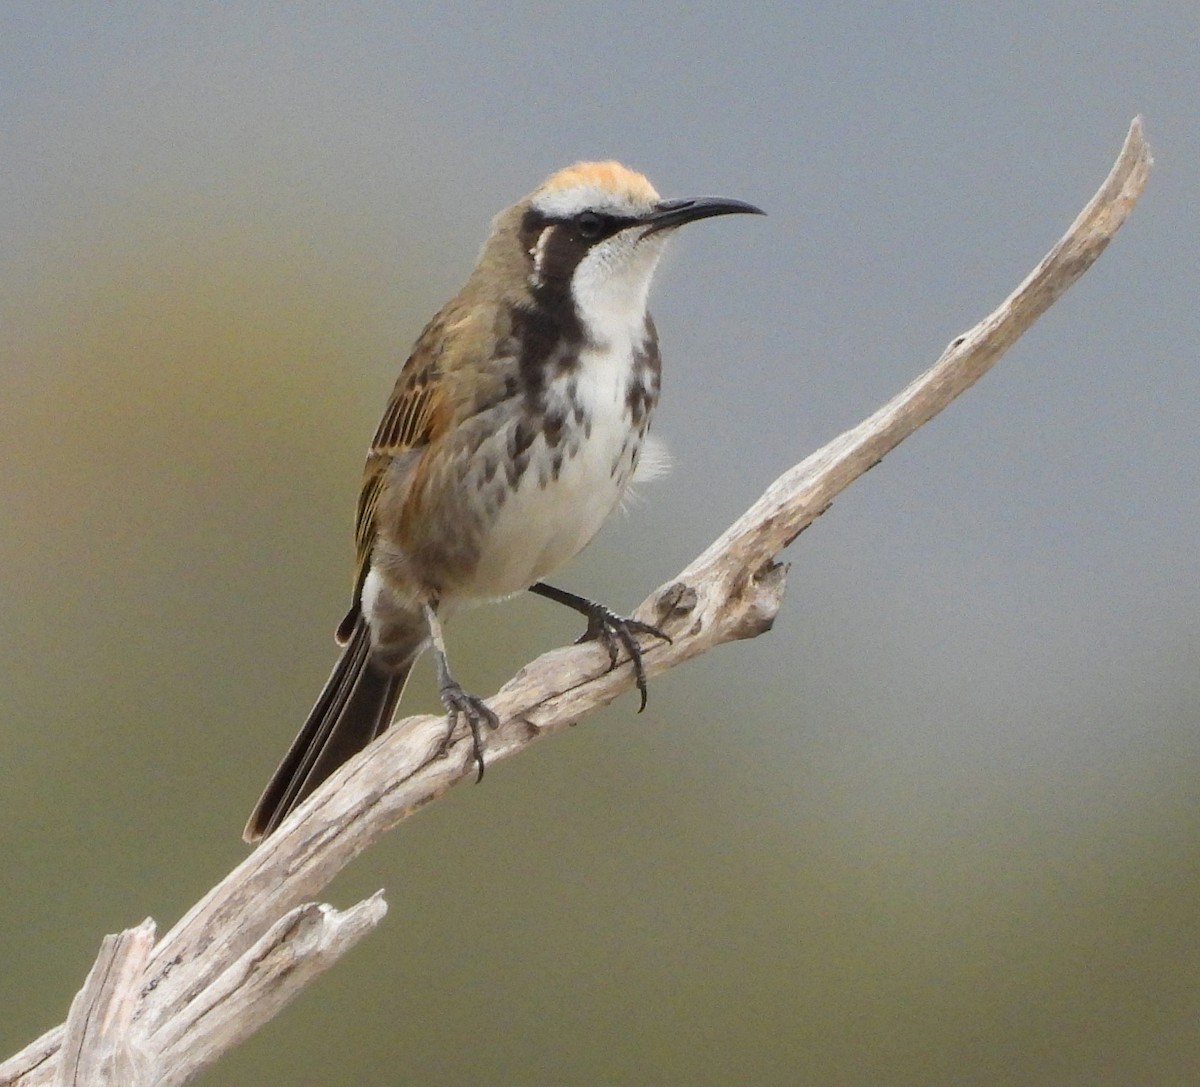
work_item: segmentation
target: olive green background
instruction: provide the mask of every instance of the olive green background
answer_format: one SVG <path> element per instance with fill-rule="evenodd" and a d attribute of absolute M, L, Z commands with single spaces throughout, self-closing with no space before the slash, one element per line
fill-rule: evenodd
<path fill-rule="evenodd" d="M 976 388 L 846 493 L 790 551 L 790 594 L 773 634 L 719 650 L 656 681 L 640 719 L 632 696 L 445 798 L 362 857 L 327 894 L 339 906 L 385 886 L 387 922 L 285 1013 L 199 1080 L 202 1084 L 681 1085 L 1177 1085 L 1200 1076 L 1200 624 L 1198 379 L 1200 15 L 1194 3 L 926 4 L 101 5 L 16 3 L 0 10 L 0 1057 L 61 1020 L 104 935 L 152 915 L 164 930 L 241 856 L 244 816 L 324 680 L 349 586 L 351 524 L 361 456 L 409 342 L 466 275 L 493 213 L 575 158 L 614 156 L 647 173 L 666 196 L 722 194 L 760 203 L 770 218 L 720 220 L 681 231 L 654 290 L 666 368 L 658 430 L 677 465 L 557 580 L 627 610 L 697 553 L 783 469 L 878 406 L 1004 296 L 1054 241 L 1105 175 L 1132 116 L 1141 110 L 1159 162 L 1141 206 L 1100 262 Z M 572 615 L 531 598 L 462 615 L 448 632 L 459 678 L 486 695 L 530 657 L 577 634 Z M 436 705 L 424 669 L 406 707 Z"/>

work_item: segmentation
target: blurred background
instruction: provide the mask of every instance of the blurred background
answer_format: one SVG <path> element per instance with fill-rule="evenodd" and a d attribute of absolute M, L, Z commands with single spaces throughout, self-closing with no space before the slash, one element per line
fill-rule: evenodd
<path fill-rule="evenodd" d="M 352 520 L 362 455 L 410 342 L 467 275 L 494 213 L 576 158 L 614 156 L 647 173 L 665 196 L 720 194 L 760 203 L 770 218 L 708 222 L 680 234 L 655 286 L 666 382 L 657 427 L 677 466 L 557 580 L 625 611 L 684 566 L 779 473 L 893 395 L 1008 292 L 1058 237 L 1103 178 L 1138 111 L 1158 161 L 1144 200 L 1100 262 L 977 387 L 850 489 L 792 549 L 788 601 L 771 635 L 719 650 L 654 682 L 647 714 L 630 697 L 436 804 L 360 859 L 327 894 L 339 906 L 386 886 L 391 912 L 382 928 L 266 1029 L 200 1079 L 203 1084 L 1109 1085 L 1194 1083 L 1200 1062 L 1200 635 L 1197 201 L 1200 14 L 1193 2 L 1140 4 L 378 4 L 310 5 L 4 4 L 0 21 L 0 1057 L 62 1020 L 103 936 L 152 915 L 164 929 L 246 853 L 238 835 L 251 805 L 324 681 L 349 588 Z M 579 633 L 572 615 L 534 598 L 469 613 L 449 628 L 461 680 L 486 695 L 530 657 Z M 425 668 L 406 708 L 436 707 Z"/>

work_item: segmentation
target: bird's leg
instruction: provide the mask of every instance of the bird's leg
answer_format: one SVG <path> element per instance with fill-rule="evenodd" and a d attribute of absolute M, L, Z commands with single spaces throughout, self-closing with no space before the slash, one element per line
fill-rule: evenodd
<path fill-rule="evenodd" d="M 433 606 L 425 603 L 423 609 L 433 649 L 437 678 L 439 696 L 448 714 L 448 731 L 445 744 L 449 744 L 460 715 L 465 718 L 471 732 L 474 758 L 477 766 L 477 783 L 483 779 L 485 765 L 481 730 L 484 725 L 493 730 L 499 725 L 499 719 L 483 700 L 466 692 L 450 673 L 442 629 Z"/>
<path fill-rule="evenodd" d="M 619 616 L 602 604 L 542 582 L 537 582 L 529 588 L 531 592 L 564 605 L 584 615 L 588 624 L 584 634 L 576 641 L 599 640 L 608 652 L 611 669 L 617 666 L 621 648 L 628 652 L 634 668 L 635 682 L 640 695 L 639 713 L 645 709 L 647 702 L 647 680 L 640 647 L 634 635 L 639 634 L 650 635 L 671 643 L 672 639 L 658 627 L 630 618 Z"/>

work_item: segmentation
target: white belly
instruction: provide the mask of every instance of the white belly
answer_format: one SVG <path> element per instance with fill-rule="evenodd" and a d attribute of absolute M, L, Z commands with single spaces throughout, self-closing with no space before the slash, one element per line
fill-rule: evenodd
<path fill-rule="evenodd" d="M 507 496 L 485 534 L 470 596 L 497 597 L 519 592 L 562 566 L 583 549 L 621 500 L 632 477 L 638 456 L 638 435 L 632 428 L 626 402 L 630 372 L 628 354 L 584 351 L 579 369 L 572 376 L 560 378 L 545 391 L 548 409 L 561 411 L 570 421 L 574 405 L 582 408 L 591 425 L 588 437 L 577 430 L 560 444 L 557 476 L 554 471 L 555 452 L 540 433 L 529 448 L 529 461 L 516 489 Z"/>

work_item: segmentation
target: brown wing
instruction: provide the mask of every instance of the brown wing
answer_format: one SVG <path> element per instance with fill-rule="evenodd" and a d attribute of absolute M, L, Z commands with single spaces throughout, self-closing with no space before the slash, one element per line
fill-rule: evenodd
<path fill-rule="evenodd" d="M 394 458 L 408 451 L 425 445 L 431 440 L 441 378 L 435 358 L 414 354 L 402 371 L 367 454 L 357 511 L 355 532 L 357 563 L 356 585 L 360 585 L 365 573 L 375 532 L 375 516 L 379 495 L 388 469 Z"/>
<path fill-rule="evenodd" d="M 443 386 L 441 362 L 444 333 L 443 322 L 436 317 L 422 334 L 401 371 L 367 454 L 356 514 L 355 532 L 356 556 L 353 604 L 338 629 L 338 641 L 344 643 L 352 629 L 358 612 L 361 589 L 368 572 L 376 531 L 376 515 L 380 496 L 389 469 L 396 457 L 427 444 L 434 436 L 438 421 L 446 413 L 438 411 Z"/>

